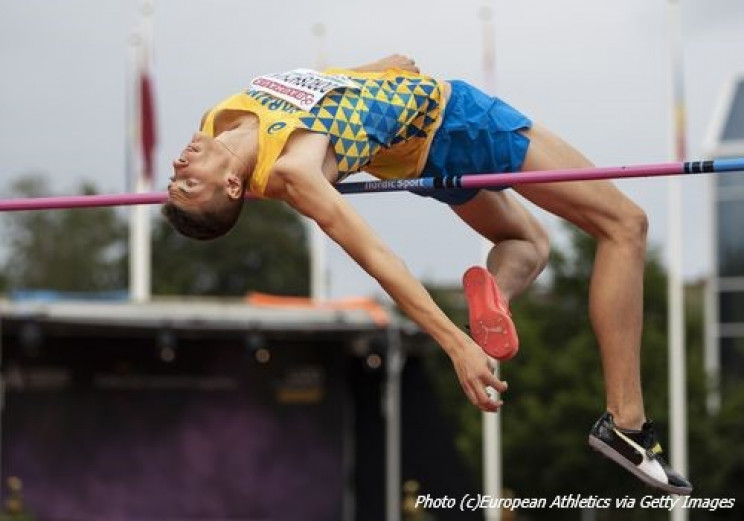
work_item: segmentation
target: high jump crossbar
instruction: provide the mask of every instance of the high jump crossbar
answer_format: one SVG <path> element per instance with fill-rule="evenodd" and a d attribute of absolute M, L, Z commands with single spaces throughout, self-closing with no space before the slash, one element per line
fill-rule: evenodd
<path fill-rule="evenodd" d="M 511 173 L 498 173 L 391 180 L 379 180 L 341 183 L 335 186 L 342 194 L 357 194 L 404 191 L 425 192 L 448 190 L 494 188 L 525 184 L 632 178 L 734 172 L 744 172 L 744 158 L 697 161 L 672 162 L 614 167 L 597 167 Z M 138 194 L 118 194 L 63 196 L 30 198 L 0 199 L 0 212 L 13 211 L 136 205 L 164 203 L 168 197 L 166 192 L 150 192 Z"/>

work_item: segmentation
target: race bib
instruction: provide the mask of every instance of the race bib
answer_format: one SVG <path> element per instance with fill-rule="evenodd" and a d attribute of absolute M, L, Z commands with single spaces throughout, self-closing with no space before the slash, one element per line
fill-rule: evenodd
<path fill-rule="evenodd" d="M 303 110 L 307 111 L 316 105 L 330 92 L 336 89 L 345 88 L 360 90 L 361 86 L 347 77 L 339 75 L 330 75 L 307 69 L 296 69 L 288 72 L 264 75 L 254 78 L 249 85 L 250 89 L 263 92 L 287 102 Z"/>

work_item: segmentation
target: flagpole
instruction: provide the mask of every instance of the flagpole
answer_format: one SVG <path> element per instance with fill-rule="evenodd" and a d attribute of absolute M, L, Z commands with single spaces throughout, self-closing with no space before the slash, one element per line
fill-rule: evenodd
<path fill-rule="evenodd" d="M 134 41 L 135 45 L 134 51 L 135 55 L 133 86 L 133 109 L 129 115 L 134 121 L 130 135 L 130 152 L 132 156 L 129 162 L 133 169 L 129 177 L 134 180 L 134 193 L 148 193 L 152 191 L 154 174 L 153 159 L 154 136 L 150 74 L 152 43 L 152 24 L 153 8 L 151 0 L 143 0 L 141 7 L 140 29 Z M 129 267 L 130 279 L 129 286 L 130 300 L 137 302 L 149 302 L 151 295 L 151 223 L 149 206 L 139 205 L 130 209 L 130 246 Z"/>
<path fill-rule="evenodd" d="M 304 218 L 308 235 L 310 270 L 310 297 L 313 302 L 321 302 L 329 298 L 326 246 L 326 239 L 324 233 L 316 222 L 310 219 Z M 316 62 L 315 66 L 319 71 L 327 68 L 325 49 L 325 26 L 321 23 L 317 23 L 312 26 L 312 33 L 315 38 L 317 47 Z"/>
<path fill-rule="evenodd" d="M 687 476 L 687 436 L 686 379 L 686 357 L 684 323 L 684 292 L 682 276 L 683 259 L 682 236 L 682 192 L 681 179 L 672 176 L 668 181 L 669 190 L 668 269 L 669 390 L 670 418 L 670 457 L 672 466 L 683 475 Z M 668 0 L 668 20 L 672 109 L 673 113 L 672 152 L 673 160 L 682 161 L 686 159 L 686 134 L 685 111 L 684 71 L 679 0 Z M 670 518 L 674 521 L 684 521 L 688 519 L 687 510 L 677 506 L 670 513 Z"/>

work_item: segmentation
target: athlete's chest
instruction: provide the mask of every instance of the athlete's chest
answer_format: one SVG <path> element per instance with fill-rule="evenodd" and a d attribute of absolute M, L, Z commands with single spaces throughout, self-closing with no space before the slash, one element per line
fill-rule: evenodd
<path fill-rule="evenodd" d="M 271 168 L 266 187 L 265 195 L 270 198 L 279 198 L 285 191 L 285 178 L 282 173 L 303 170 L 313 174 L 321 172 L 324 178 L 332 184 L 337 181 L 339 174 L 335 150 L 328 136 L 297 129 L 288 140 L 282 152 Z"/>

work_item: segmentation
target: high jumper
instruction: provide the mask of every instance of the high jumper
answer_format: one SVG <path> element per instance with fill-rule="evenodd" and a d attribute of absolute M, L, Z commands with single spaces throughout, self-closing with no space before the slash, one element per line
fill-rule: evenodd
<path fill-rule="evenodd" d="M 366 66 L 320 72 L 304 69 L 256 77 L 246 89 L 222 101 L 204 113 L 199 130 L 176 159 L 163 213 L 179 232 L 196 239 L 212 239 L 230 231 L 240 213 L 246 192 L 285 202 L 314 221 L 364 269 L 422 329 L 429 333 L 450 357 L 462 387 L 469 400 L 484 411 L 497 411 L 503 403 L 488 395 L 489 386 L 503 394 L 508 386 L 493 374 L 491 357 L 506 361 L 518 352 L 518 336 L 509 312 L 509 302 L 528 287 L 548 263 L 549 236 L 536 219 L 502 188 L 420 192 L 447 204 L 466 224 L 493 244 L 485 264 L 468 269 L 462 278 L 468 303 L 471 339 L 446 317 L 420 283 L 333 186 L 345 177 L 362 169 L 381 179 L 438 178 L 468 174 L 586 168 L 594 166 L 578 150 L 499 99 L 489 96 L 462 81 L 443 81 L 421 74 L 413 59 L 395 54 Z M 533 203 L 579 227 L 596 239 L 596 254 L 589 294 L 589 315 L 600 348 L 606 395 L 606 409 L 589 433 L 590 445 L 660 491 L 689 495 L 693 486 L 663 460 L 659 443 L 644 410 L 640 373 L 640 353 L 643 316 L 643 276 L 648 222 L 644 211 L 607 180 L 566 183 L 519 184 L 512 189 Z"/>

